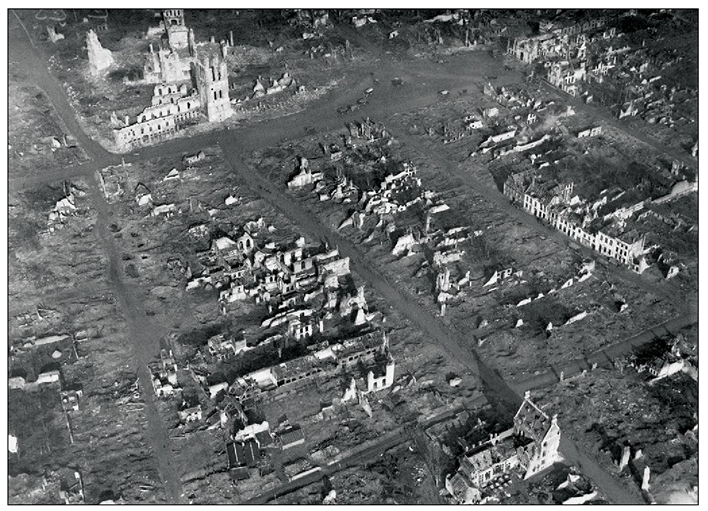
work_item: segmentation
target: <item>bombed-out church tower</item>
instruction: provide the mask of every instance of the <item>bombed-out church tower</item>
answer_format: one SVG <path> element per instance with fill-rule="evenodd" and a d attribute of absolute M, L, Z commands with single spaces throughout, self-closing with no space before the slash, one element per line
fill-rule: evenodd
<path fill-rule="evenodd" d="M 185 24 L 184 19 L 184 9 L 165 9 L 162 14 L 169 45 L 173 50 L 184 48 L 188 46 L 188 29 Z"/>
<path fill-rule="evenodd" d="M 200 98 L 202 108 L 209 122 L 221 122 L 231 116 L 232 110 L 229 99 L 228 71 L 226 61 L 218 54 L 199 56 L 193 64 L 193 72 Z"/>

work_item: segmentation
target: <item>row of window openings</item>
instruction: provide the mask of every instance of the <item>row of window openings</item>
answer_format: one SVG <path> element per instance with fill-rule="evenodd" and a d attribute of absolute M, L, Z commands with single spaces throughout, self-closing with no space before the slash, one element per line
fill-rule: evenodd
<path fill-rule="evenodd" d="M 301 374 L 296 377 L 288 378 L 284 380 L 283 379 L 282 385 L 287 384 L 304 378 L 318 373 L 322 371 L 320 370 L 313 370 L 304 374 Z"/>
<path fill-rule="evenodd" d="M 143 138 L 143 141 L 148 141 L 151 137 L 156 136 L 162 136 L 174 132 L 174 129 L 169 129 L 164 132 L 157 133 L 151 134 L 144 134 L 142 138 Z"/>
<path fill-rule="evenodd" d="M 161 115 L 157 115 L 153 112 L 152 117 L 151 119 L 155 119 L 166 116 L 167 115 L 171 115 L 171 109 L 167 109 L 167 110 L 166 114 Z M 187 109 L 189 110 L 191 107 L 191 102 L 187 102 Z M 145 115 L 142 120 L 139 122 L 143 122 L 147 120 Z"/>
<path fill-rule="evenodd" d="M 144 135 L 145 133 L 145 128 L 141 128 L 141 135 Z M 157 130 L 160 131 L 162 130 L 160 123 L 157 127 Z M 153 130 L 152 127 L 149 127 L 148 130 L 150 134 Z M 170 128 L 170 126 L 166 124 L 166 128 Z M 178 117 L 178 120 L 182 118 L 183 117 Z"/>

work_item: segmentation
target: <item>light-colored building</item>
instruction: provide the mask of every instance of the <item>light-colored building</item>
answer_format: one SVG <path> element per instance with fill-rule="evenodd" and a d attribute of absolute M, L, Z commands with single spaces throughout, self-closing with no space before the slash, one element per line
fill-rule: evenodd
<path fill-rule="evenodd" d="M 514 470 L 520 470 L 525 479 L 530 477 L 548 468 L 561 459 L 559 448 L 561 432 L 555 415 L 550 417 L 530 400 L 530 393 L 526 392 L 524 399 L 514 418 L 514 427 L 492 437 L 489 441 L 463 454 L 460 459 L 460 467 L 456 474 L 446 480 L 446 488 L 459 503 L 475 503 L 479 498 L 479 493 L 471 490 L 475 488 L 480 491 L 497 478 Z"/>
<path fill-rule="evenodd" d="M 220 122 L 230 117 L 233 112 L 229 98 L 228 71 L 226 61 L 219 54 L 197 59 L 193 64 L 193 68 L 200 100 L 201 106 L 209 122 Z"/>
<path fill-rule="evenodd" d="M 182 410 L 178 412 L 180 419 L 183 423 L 187 423 L 194 422 L 198 421 L 202 419 L 202 411 L 201 404 L 193 407 Z"/>
<path fill-rule="evenodd" d="M 165 9 L 162 14 L 166 32 L 168 37 L 168 42 L 171 48 L 175 49 L 186 48 L 188 45 L 189 31 L 184 22 L 184 9 Z"/>
<path fill-rule="evenodd" d="M 541 182 L 528 171 L 509 176 L 504 185 L 504 193 L 513 202 L 518 203 L 529 213 L 547 222 L 553 227 L 582 244 L 641 273 L 645 267 L 637 262 L 644 252 L 644 238 L 635 231 L 624 231 L 621 222 L 614 222 L 601 228 L 595 233 L 583 227 L 582 221 L 574 214 L 569 206 L 573 192 L 573 184 L 558 184 L 554 182 Z"/>
<path fill-rule="evenodd" d="M 177 131 L 189 123 L 198 120 L 201 105 L 199 97 L 193 92 L 189 93 L 185 85 L 178 86 L 174 84 L 162 84 L 155 87 L 151 105 L 143 110 L 137 117 L 135 123 L 131 124 L 128 117 L 121 123 L 115 119 L 119 126 L 113 130 L 115 142 L 119 149 L 125 151 L 141 146 L 153 144 L 173 137 Z"/>

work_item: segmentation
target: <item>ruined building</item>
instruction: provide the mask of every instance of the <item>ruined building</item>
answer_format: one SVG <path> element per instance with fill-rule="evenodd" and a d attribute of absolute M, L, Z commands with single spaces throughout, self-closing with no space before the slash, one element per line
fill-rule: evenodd
<path fill-rule="evenodd" d="M 112 120 L 113 124 L 118 127 L 114 131 L 115 142 L 119 149 L 124 151 L 170 138 L 185 125 L 198 119 L 201 103 L 195 91 L 188 91 L 187 84 L 177 85 L 160 84 L 155 87 L 151 105 L 138 114 L 135 124 L 130 124 L 127 115 L 123 123 L 113 115 Z"/>
<path fill-rule="evenodd" d="M 206 115 L 209 122 L 219 122 L 224 120 L 232 115 L 232 110 L 229 99 L 228 92 L 229 88 L 228 81 L 228 72 L 226 63 L 220 55 L 213 55 L 208 57 L 200 57 L 193 64 L 193 71 L 200 100 L 202 109 Z"/>
<path fill-rule="evenodd" d="M 635 230 L 626 231 L 622 219 L 600 227 L 596 230 L 590 230 L 577 210 L 580 203 L 573 198 L 573 184 L 559 184 L 552 180 L 546 181 L 542 177 L 528 171 L 510 175 L 504 184 L 503 192 L 512 202 L 521 205 L 525 211 L 537 217 L 573 239 L 605 256 L 620 262 L 639 274 L 645 270 L 644 255 L 644 237 L 639 235 Z"/>
<path fill-rule="evenodd" d="M 51 26 L 46 26 L 49 40 L 53 43 L 56 43 L 57 41 L 65 39 L 65 37 L 63 34 L 57 33 L 55 27 Z"/>
<path fill-rule="evenodd" d="M 585 80 L 587 75 L 585 62 L 581 62 L 576 66 L 567 61 L 553 63 L 549 69 L 547 77 L 548 82 L 573 96 L 580 96 L 579 83 Z"/>
<path fill-rule="evenodd" d="M 163 20 L 169 47 L 155 49 L 151 42 L 147 60 L 143 67 L 144 82 L 156 84 L 151 104 L 140 113 L 132 125 L 129 118 L 119 119 L 114 113 L 111 118 L 114 131 L 115 142 L 119 150 L 126 151 L 136 147 L 153 144 L 173 137 L 177 131 L 189 124 L 198 122 L 202 110 L 209 122 L 223 121 L 231 115 L 232 111 L 228 95 L 228 72 L 225 60 L 226 46 L 222 43 L 219 51 L 206 44 L 198 53 L 193 31 L 184 25 L 184 11 L 180 9 L 168 9 L 163 11 Z M 150 29 L 147 37 L 155 36 L 157 31 Z M 192 84 L 196 89 L 189 90 Z"/>
<path fill-rule="evenodd" d="M 388 338 L 385 333 L 371 332 L 333 344 L 325 343 L 323 348 L 311 354 L 258 370 L 237 379 L 230 389 L 230 393 L 244 399 L 265 392 L 278 391 L 275 389 L 291 388 L 321 377 L 331 378 L 340 375 L 351 375 L 355 368 L 367 377 L 355 378 L 351 390 L 346 392 L 342 401 L 346 402 L 356 397 L 357 393 L 367 394 L 380 391 L 393 386 L 395 375 L 395 361 L 390 352 Z"/>
<path fill-rule="evenodd" d="M 529 392 L 527 390 L 524 400 L 514 418 L 513 428 L 491 437 L 489 441 L 469 450 L 460 457 L 460 468 L 454 475 L 446 480 L 446 488 L 458 502 L 468 504 L 479 503 L 479 490 L 492 484 L 496 478 L 513 470 L 519 470 L 526 479 L 546 469 L 561 459 L 559 449 L 561 434 L 556 415 L 550 417 L 531 401 Z"/>
<path fill-rule="evenodd" d="M 143 67 L 143 74 L 145 82 L 150 83 L 172 83 L 186 81 L 190 79 L 190 61 L 186 59 L 182 59 L 178 53 L 172 50 L 161 48 L 156 52 L 151 42 L 150 47 L 150 53 L 146 62 Z"/>
<path fill-rule="evenodd" d="M 113 64 L 113 59 L 111 51 L 102 47 L 100 42 L 96 34 L 93 30 L 89 30 L 86 37 L 86 45 L 88 53 L 89 66 L 92 74 L 96 75 L 109 67 Z"/>
<path fill-rule="evenodd" d="M 175 50 L 188 47 L 189 35 L 189 31 L 185 25 L 184 20 L 184 9 L 167 9 L 163 11 L 163 19 L 168 39 L 169 47 Z"/>

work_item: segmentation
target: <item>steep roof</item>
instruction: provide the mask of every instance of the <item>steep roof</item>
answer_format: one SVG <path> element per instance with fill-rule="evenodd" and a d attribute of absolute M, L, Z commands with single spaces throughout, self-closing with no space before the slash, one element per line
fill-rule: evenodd
<path fill-rule="evenodd" d="M 245 459 L 247 467 L 252 467 L 256 465 L 259 460 L 260 462 L 261 456 L 260 451 L 258 446 L 255 440 L 251 439 L 245 443 L 244 448 Z"/>
<path fill-rule="evenodd" d="M 291 428 L 283 432 L 279 436 L 283 447 L 296 443 L 300 441 L 304 441 L 304 434 L 301 428 Z"/>
<path fill-rule="evenodd" d="M 258 443 L 260 447 L 264 447 L 273 444 L 273 438 L 268 430 L 259 431 L 259 432 L 255 434 L 255 438 Z"/>
<path fill-rule="evenodd" d="M 253 467 L 260 461 L 261 457 L 259 448 L 255 440 L 251 439 L 244 444 L 235 442 L 229 442 L 227 445 L 227 453 L 230 470 L 231 469 L 244 466 Z"/>

